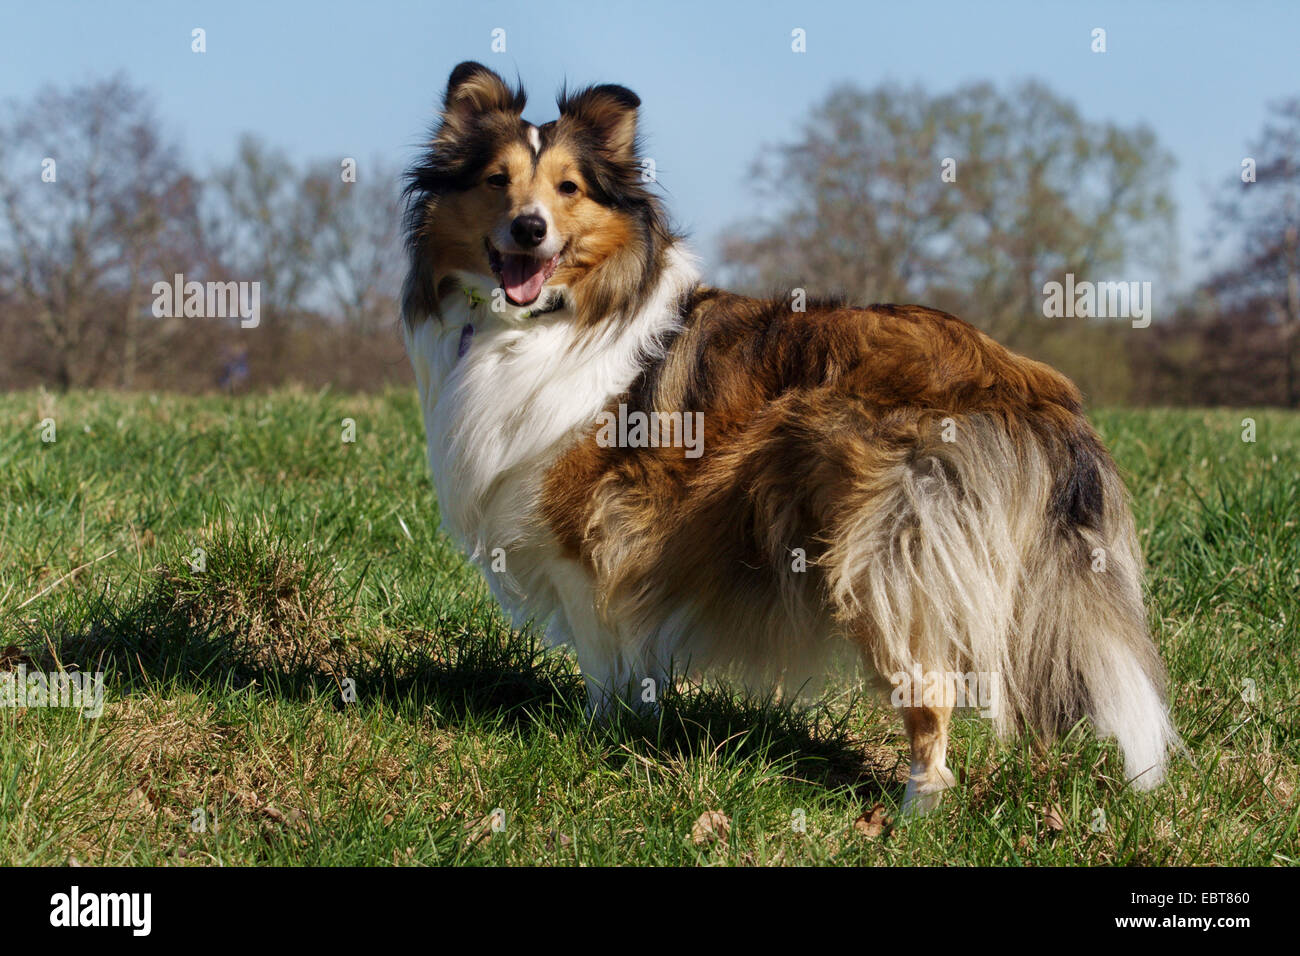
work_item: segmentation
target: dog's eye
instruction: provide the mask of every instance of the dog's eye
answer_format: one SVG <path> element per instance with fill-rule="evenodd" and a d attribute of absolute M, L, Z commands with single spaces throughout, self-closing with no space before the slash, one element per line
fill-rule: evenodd
<path fill-rule="evenodd" d="M 503 188 L 508 185 L 508 178 L 506 174 L 502 173 L 497 173 L 487 177 L 486 181 L 487 185 L 493 188 Z"/>
<path fill-rule="evenodd" d="M 560 193 L 567 195 L 572 195 L 578 192 L 578 187 L 576 183 L 569 180 L 565 180 L 560 183 L 557 188 Z"/>

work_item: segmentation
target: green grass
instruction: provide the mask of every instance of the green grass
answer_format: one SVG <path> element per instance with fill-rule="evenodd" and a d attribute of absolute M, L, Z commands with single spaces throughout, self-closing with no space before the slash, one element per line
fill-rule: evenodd
<path fill-rule="evenodd" d="M 66 709 L 0 708 L 0 864 L 262 864 L 1285 864 L 1297 861 L 1300 700 L 1300 416 L 1274 411 L 1112 411 L 1094 418 L 1129 479 L 1148 563 L 1153 631 L 1171 671 L 1174 716 L 1190 750 L 1156 793 L 1128 792 L 1114 748 L 1079 730 L 1047 752 L 994 741 L 978 718 L 957 720 L 949 763 L 964 781 L 935 813 L 870 832 L 854 822 L 877 803 L 894 818 L 903 788 L 906 746 L 893 711 L 846 688 L 809 711 L 741 699 L 720 688 L 666 699 L 660 717 L 590 726 L 575 665 L 563 652 L 545 652 L 531 632 L 511 632 L 478 576 L 439 532 L 415 398 L 404 391 L 370 397 L 286 390 L 237 400 L 98 393 L 0 396 L 0 648 L 0 666 L 74 667 L 106 673 L 106 706 L 97 720 Z M 730 818 L 727 839 L 696 843 L 691 828 L 709 810 Z M 42 443 L 39 422 L 54 418 L 58 441 Z M 1257 442 L 1241 441 L 1242 418 L 1256 419 Z M 342 442 L 342 419 L 356 420 L 356 443 Z M 196 547 L 206 552 L 206 569 L 193 570 Z"/>

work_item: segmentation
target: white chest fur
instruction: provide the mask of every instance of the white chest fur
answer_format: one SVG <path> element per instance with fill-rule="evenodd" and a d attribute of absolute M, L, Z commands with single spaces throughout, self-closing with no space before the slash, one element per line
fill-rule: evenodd
<path fill-rule="evenodd" d="M 522 611 L 543 616 L 551 609 L 550 587 L 544 566 L 557 552 L 539 512 L 541 485 L 547 471 L 576 435 L 595 423 L 597 414 L 627 389 L 664 334 L 677 322 L 676 301 L 698 278 L 692 261 L 675 249 L 655 291 L 631 319 L 585 335 L 575 328 L 572 314 L 565 309 L 530 319 L 522 309 L 493 310 L 491 280 L 469 274 L 460 277 L 464 286 L 478 295 L 444 299 L 443 317 L 405 323 L 407 348 L 417 377 L 431 465 L 444 527 L 485 571 L 495 593 L 518 618 Z"/>

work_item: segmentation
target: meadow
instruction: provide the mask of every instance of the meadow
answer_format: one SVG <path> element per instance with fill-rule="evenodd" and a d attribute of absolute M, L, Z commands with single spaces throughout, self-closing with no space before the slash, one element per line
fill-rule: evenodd
<path fill-rule="evenodd" d="M 103 713 L 93 718 L 70 708 L 0 707 L 0 864 L 331 865 L 555 864 L 778 865 L 1288 865 L 1297 863 L 1300 814 L 1300 415 L 1272 410 L 1101 410 L 1092 416 L 1128 479 L 1147 562 L 1151 628 L 1169 668 L 1174 719 L 1187 745 L 1162 789 L 1142 795 L 1125 790 L 1117 753 L 1082 726 L 1045 751 L 1026 741 L 998 743 L 977 715 L 957 719 L 948 762 L 963 782 L 926 818 L 900 818 L 907 750 L 896 712 L 845 682 L 810 708 L 742 697 L 722 685 L 667 694 L 658 717 L 590 724 L 576 667 L 564 650 L 546 651 L 533 630 L 513 631 L 439 525 L 415 397 L 408 389 L 365 395 L 288 389 L 234 398 L 94 392 L 21 392 L 0 396 L 0 670 L 72 668 L 105 674 Z"/>

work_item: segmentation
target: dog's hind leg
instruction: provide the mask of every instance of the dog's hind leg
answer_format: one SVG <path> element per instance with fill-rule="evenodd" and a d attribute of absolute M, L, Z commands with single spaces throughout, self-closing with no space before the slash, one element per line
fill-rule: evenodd
<path fill-rule="evenodd" d="M 903 707 L 904 728 L 909 738 L 911 753 L 910 771 L 902 808 L 905 815 L 915 815 L 925 813 L 937 806 L 943 791 L 956 784 L 955 778 L 946 765 L 949 724 L 953 707 L 946 704 L 950 697 L 940 706 Z"/>

